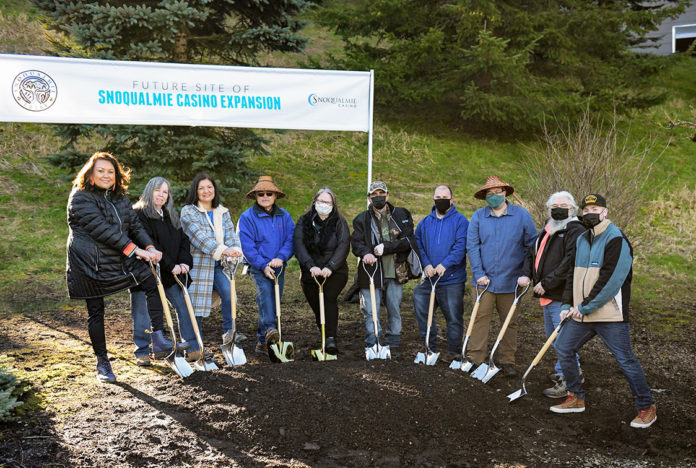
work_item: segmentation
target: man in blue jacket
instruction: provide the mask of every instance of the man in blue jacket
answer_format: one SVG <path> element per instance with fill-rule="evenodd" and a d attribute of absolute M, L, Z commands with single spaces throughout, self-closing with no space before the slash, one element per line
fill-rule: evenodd
<path fill-rule="evenodd" d="M 575 356 L 578 350 L 596 335 L 600 337 L 615 358 L 628 382 L 639 413 L 629 425 L 636 428 L 647 428 L 657 420 L 656 407 L 642 368 L 632 350 L 630 340 L 629 313 L 633 254 L 631 245 L 621 230 L 609 220 L 606 201 L 600 194 L 589 194 L 583 198 L 580 207 L 583 213 L 583 223 L 588 230 L 577 238 L 575 253 L 572 259 L 573 268 L 572 279 L 567 280 L 561 319 L 572 317 L 559 336 L 556 348 L 567 384 L 568 396 L 564 402 L 549 408 L 555 413 L 575 413 L 585 411 L 585 395 Z"/>
<path fill-rule="evenodd" d="M 486 184 L 475 193 L 475 198 L 486 201 L 487 206 L 478 210 L 472 215 L 467 234 L 467 250 L 473 276 L 472 281 L 480 286 L 490 285 L 481 299 L 478 312 L 467 348 L 467 357 L 477 365 L 483 362 L 486 357 L 490 324 L 495 306 L 502 324 L 505 319 L 513 303 L 517 280 L 521 273 L 526 254 L 537 238 L 536 228 L 529 212 L 522 207 L 510 203 L 507 199 L 514 191 L 513 187 L 503 181 L 496 176 L 491 176 L 486 179 Z M 519 309 L 517 309 L 499 346 L 498 357 L 504 375 L 511 377 L 517 375 L 514 365 L 517 346 L 517 336 Z"/>
<path fill-rule="evenodd" d="M 255 200 L 254 204 L 239 216 L 239 236 L 246 261 L 250 266 L 250 272 L 255 284 L 257 292 L 256 299 L 259 311 L 256 351 L 260 353 L 267 353 L 267 344 L 274 344 L 280 339 L 277 328 L 274 292 L 274 279 L 280 268 L 284 267 L 293 254 L 293 243 L 294 225 L 291 215 L 275 203 L 277 199 L 285 197 L 284 193 L 274 184 L 270 176 L 261 176 L 255 186 L 247 194 L 247 198 Z M 279 278 L 280 296 L 283 292 L 285 268 Z"/>
<path fill-rule="evenodd" d="M 434 205 L 430 214 L 419 223 L 415 232 L 424 273 L 431 281 L 425 279 L 415 287 L 413 294 L 414 308 L 419 327 L 421 339 L 425 342 L 431 282 L 439 278 L 435 290 L 435 309 L 441 308 L 447 324 L 447 340 L 448 360 L 458 359 L 461 353 L 463 330 L 463 297 L 466 279 L 466 247 L 468 220 L 464 215 L 458 212 L 454 204 L 452 191 L 447 185 L 440 185 L 435 189 L 433 197 Z M 437 329 L 434 318 L 429 339 L 430 348 L 434 353 L 438 350 Z"/>

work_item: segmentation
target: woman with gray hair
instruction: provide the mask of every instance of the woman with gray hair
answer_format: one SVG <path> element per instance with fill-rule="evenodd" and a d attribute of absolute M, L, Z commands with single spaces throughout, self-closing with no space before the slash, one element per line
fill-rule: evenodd
<path fill-rule="evenodd" d="M 293 241 L 295 253 L 301 268 L 301 285 L 305 296 L 316 317 L 317 326 L 321 331 L 319 300 L 319 288 L 314 279 L 325 280 L 323 287 L 325 302 L 326 334 L 326 353 L 335 355 L 339 352 L 336 341 L 338 318 L 338 309 L 337 298 L 347 282 L 348 276 L 348 266 L 346 260 L 350 247 L 350 234 L 348 224 L 338 208 L 335 194 L 327 187 L 322 187 L 315 195 L 309 208 L 298 220 L 295 228 Z"/>
<path fill-rule="evenodd" d="M 578 207 L 572 195 L 566 191 L 560 191 L 552 194 L 546 203 L 549 218 L 539 233 L 537 240 L 528 252 L 523 266 L 522 275 L 517 281 L 520 286 L 524 287 L 532 280 L 534 285 L 534 296 L 538 297 L 543 311 L 546 336 L 549 337 L 560 322 L 560 314 L 567 277 L 572 270 L 571 258 L 575 252 L 576 240 L 586 229 L 577 217 Z M 553 387 L 544 390 L 543 394 L 550 398 L 562 398 L 566 396 L 566 387 L 560 363 L 556 361 L 555 371 L 552 375 Z"/>
<path fill-rule="evenodd" d="M 140 222 L 158 250 L 162 252 L 162 258 L 159 264 L 162 283 L 168 300 L 176 309 L 180 334 L 184 342 L 179 348 L 183 349 L 188 348 L 188 360 L 196 360 L 200 358 L 200 353 L 182 291 L 176 282 L 173 275 L 180 275 L 180 280 L 185 284 L 190 283 L 189 272 L 193 264 L 189 241 L 182 229 L 171 196 L 171 185 L 168 180 L 162 177 L 154 177 L 147 184 L 139 200 L 134 206 Z M 144 291 L 134 287 L 131 291 L 131 312 L 133 319 L 133 339 L 136 346 L 135 355 L 137 364 L 143 366 L 149 365 L 148 349 L 150 344 L 150 338 L 145 332 L 148 315 Z"/>

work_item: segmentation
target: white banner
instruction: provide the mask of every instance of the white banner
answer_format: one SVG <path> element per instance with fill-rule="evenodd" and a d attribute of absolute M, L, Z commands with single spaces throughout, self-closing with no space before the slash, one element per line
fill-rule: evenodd
<path fill-rule="evenodd" d="M 210 126 L 315 130 L 368 131 L 370 126 L 370 72 L 267 68 L 118 61 L 0 54 L 0 121 L 58 123 L 159 125 Z"/>

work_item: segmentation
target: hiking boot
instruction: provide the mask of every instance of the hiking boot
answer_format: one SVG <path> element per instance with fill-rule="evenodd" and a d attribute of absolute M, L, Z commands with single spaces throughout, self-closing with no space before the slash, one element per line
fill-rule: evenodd
<path fill-rule="evenodd" d="M 583 399 L 576 398 L 573 392 L 568 392 L 566 400 L 561 404 L 550 407 L 550 411 L 557 413 L 575 413 L 584 412 L 585 408 L 585 400 Z"/>
<path fill-rule="evenodd" d="M 173 343 L 169 339 L 165 337 L 162 330 L 157 330 L 159 331 L 155 331 L 151 334 L 152 348 L 152 352 L 156 359 L 160 359 L 164 358 L 172 352 L 173 348 Z"/>
<path fill-rule="evenodd" d="M 223 345 L 227 346 L 233 342 L 232 330 L 229 330 L 222 335 Z M 237 344 L 247 340 L 247 336 L 240 332 L 236 332 L 234 335 L 234 343 Z"/>
<path fill-rule="evenodd" d="M 247 335 L 244 334 L 238 331 L 237 331 L 235 335 L 235 339 L 234 340 L 236 344 L 238 344 L 247 340 L 248 339 Z"/>
<path fill-rule="evenodd" d="M 543 390 L 543 395 L 549 398 L 563 398 L 567 396 L 566 384 L 564 379 L 561 377 L 554 386 Z"/>
<path fill-rule="evenodd" d="M 261 354 L 267 354 L 267 348 L 266 344 L 258 342 L 257 342 L 255 346 L 255 352 Z"/>
<path fill-rule="evenodd" d="M 145 355 L 141 356 L 136 356 L 136 362 L 137 366 L 146 367 L 151 366 L 151 361 L 149 355 Z"/>
<path fill-rule="evenodd" d="M 461 353 L 459 353 L 448 351 L 445 356 L 444 358 L 445 362 L 450 363 L 454 361 L 462 361 L 462 357 Z"/>
<path fill-rule="evenodd" d="M 112 370 L 108 356 L 103 355 L 101 356 L 97 356 L 97 368 L 96 377 L 99 382 L 106 382 L 111 383 L 116 382 L 116 378 Z"/>
<path fill-rule="evenodd" d="M 518 372 L 513 364 L 504 364 L 506 365 L 501 365 L 501 369 L 504 376 L 509 378 L 516 377 L 518 376 Z"/>
<path fill-rule="evenodd" d="M 201 349 L 199 349 L 192 351 L 188 351 L 186 354 L 186 360 L 189 362 L 195 362 L 201 359 L 203 356 L 200 350 Z"/>
<path fill-rule="evenodd" d="M 339 351 L 338 350 L 336 342 L 334 337 L 328 337 L 326 338 L 325 347 L 326 353 L 334 355 L 337 355 Z"/>
<path fill-rule="evenodd" d="M 637 416 L 631 421 L 630 426 L 636 428 L 647 428 L 651 426 L 657 419 L 656 410 L 656 405 L 652 404 L 650 407 L 640 410 Z"/>
<path fill-rule="evenodd" d="M 269 346 L 275 344 L 277 344 L 280 340 L 280 335 L 277 329 L 270 329 L 266 332 L 265 336 L 265 340 L 268 345 Z"/>

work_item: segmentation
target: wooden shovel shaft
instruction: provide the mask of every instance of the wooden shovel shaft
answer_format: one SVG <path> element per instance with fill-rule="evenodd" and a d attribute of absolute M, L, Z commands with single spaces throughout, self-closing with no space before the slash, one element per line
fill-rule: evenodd
<path fill-rule="evenodd" d="M 510 309 L 496 340 L 497 342 L 501 341 L 509 325 L 516 310 L 517 306 L 517 304 L 513 304 Z"/>
<path fill-rule="evenodd" d="M 156 281 L 158 291 L 161 301 L 166 321 L 168 326 L 173 334 L 173 323 L 166 296 L 163 286 L 155 268 L 151 264 L 151 269 Z M 174 342 L 176 342 L 176 339 L 173 335 Z"/>
<path fill-rule="evenodd" d="M 473 330 L 473 327 L 476 319 L 480 304 L 480 300 L 477 300 L 474 305 L 470 320 L 467 328 L 466 335 L 468 337 L 470 336 Z"/>
<path fill-rule="evenodd" d="M 430 329 L 431 329 L 434 310 L 435 298 L 435 290 L 434 285 L 431 290 L 429 301 L 429 306 L 427 320 L 427 327 L 425 340 L 426 346 L 429 352 L 429 341 Z"/>
<path fill-rule="evenodd" d="M 278 283 L 276 282 L 274 285 L 275 300 L 276 312 L 277 322 L 279 337 L 279 341 L 282 341 L 281 322 L 280 317 L 281 319 L 280 296 L 280 288 Z"/>
<path fill-rule="evenodd" d="M 203 355 L 204 353 L 204 348 L 198 324 L 193 308 L 190 297 L 186 288 L 182 286 L 185 301 L 189 315 L 196 338 L 200 350 Z"/>
<path fill-rule="evenodd" d="M 236 285 L 236 281 L 233 275 L 231 275 L 230 279 L 231 301 L 231 314 L 232 320 L 236 320 L 237 314 L 237 302 Z"/>
<path fill-rule="evenodd" d="M 378 342 L 378 334 L 379 336 L 378 327 L 378 320 L 376 298 L 376 294 L 375 287 L 373 281 L 370 284 L 370 294 L 371 308 L 372 316 L 374 331 L 376 342 Z"/>
<path fill-rule="evenodd" d="M 532 366 L 536 366 L 542 358 L 552 344 L 555 339 L 559 333 L 562 327 L 566 322 L 565 320 L 559 324 L 549 337 L 545 343 L 532 362 Z"/>

